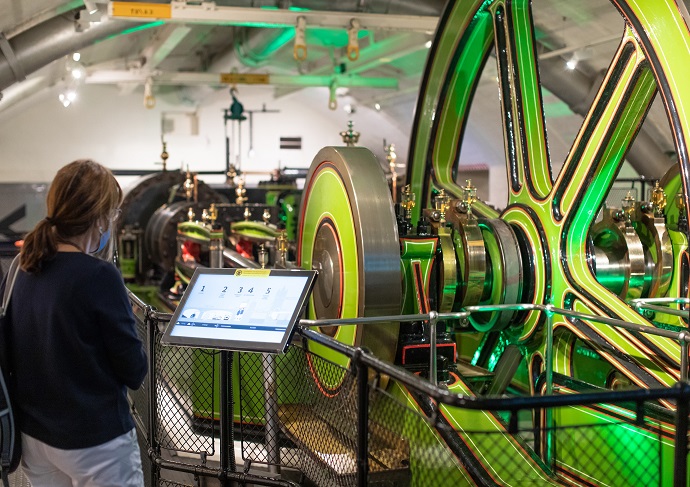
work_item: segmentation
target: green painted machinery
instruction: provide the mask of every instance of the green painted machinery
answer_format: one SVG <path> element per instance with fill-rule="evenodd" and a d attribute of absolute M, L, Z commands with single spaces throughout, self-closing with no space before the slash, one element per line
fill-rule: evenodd
<path fill-rule="evenodd" d="M 637 298 L 688 298 L 688 191 L 690 187 L 690 89 L 686 88 L 690 73 L 690 32 L 676 3 L 670 0 L 613 0 L 626 25 L 615 53 L 565 161 L 551 161 L 547 143 L 531 4 L 528 0 L 450 0 L 441 18 L 421 86 L 409 153 L 406 192 L 395 208 L 379 164 L 371 153 L 359 148 L 326 148 L 317 155 L 309 171 L 300 209 L 298 265 L 321 271 L 310 305 L 310 318 L 342 318 L 436 311 L 454 311 L 480 304 L 550 304 L 567 310 L 614 318 L 652 328 L 687 329 L 687 316 L 640 314 L 630 303 Z M 631 332 L 591 321 L 553 315 L 553 370 L 559 393 L 573 393 L 585 388 L 670 387 L 681 379 L 679 342 L 668 338 Z M 468 324 L 447 322 L 440 327 L 438 363 L 449 390 L 468 395 L 502 391 L 462 375 L 473 366 L 492 371 L 504 356 L 519 364 L 511 386 L 527 394 L 542 394 L 546 347 L 544 328 L 548 322 L 543 311 L 498 311 L 488 314 L 473 314 Z M 483 66 L 491 57 L 495 51 L 509 191 L 507 207 L 500 212 L 479 201 L 458 166 L 465 128 Z M 537 485 L 629 485 L 630 477 L 599 473 L 587 460 L 566 455 L 551 469 L 527 452 L 496 415 L 442 408 L 444 416 L 460 433 L 465 444 L 474 444 L 462 430 L 465 423 L 502 433 L 503 446 L 474 452 L 495 485 L 519 485 L 515 470 L 492 471 L 495 455 L 514 455 L 536 473 Z M 667 113 L 679 162 L 661 180 L 650 201 L 623 200 L 618 208 L 604 208 L 604 203 L 656 95 Z M 379 356 L 424 374 L 429 348 L 426 324 L 350 326 L 321 330 L 350 345 L 366 346 Z M 591 445 L 616 462 L 616 444 L 631 436 L 649 437 L 643 427 L 611 429 L 611 435 Z M 611 412 L 588 408 L 573 408 L 557 418 L 561 424 L 605 423 Z M 668 435 L 657 439 L 663 460 L 662 485 L 672 483 L 673 442 Z M 337 395 L 343 378 L 328 376 L 313 367 L 309 370 L 325 394 Z M 389 392 L 411 406 L 424 409 L 407 390 L 391 382 Z M 348 361 L 335 352 L 310 343 L 310 350 L 341 365 Z M 458 464 L 442 467 L 458 470 L 459 485 L 472 484 Z M 666 416 L 673 418 L 675 405 L 662 402 Z M 645 465 L 643 451 L 626 463 Z M 431 430 L 426 441 L 448 441 Z M 413 473 L 417 485 L 425 485 L 424 476 Z M 558 162 L 561 169 L 554 174 L 551 162 Z"/>

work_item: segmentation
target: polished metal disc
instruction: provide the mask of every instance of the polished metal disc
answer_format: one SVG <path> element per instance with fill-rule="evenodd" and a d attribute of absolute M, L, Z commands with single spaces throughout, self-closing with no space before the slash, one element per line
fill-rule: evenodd
<path fill-rule="evenodd" d="M 393 204 L 383 171 L 375 156 L 368 149 L 355 147 L 326 147 L 317 154 L 308 173 L 300 209 L 298 260 L 301 267 L 319 270 L 309 309 L 310 317 L 315 319 L 394 315 L 400 312 L 402 291 L 401 282 L 399 242 Z M 341 342 L 356 346 L 366 346 L 384 360 L 393 360 L 396 351 L 398 323 L 358 326 L 341 326 L 328 332 Z M 338 363 L 347 364 L 343 356 L 310 342 L 309 347 L 320 355 Z M 339 380 L 321 378 L 325 389 L 337 388 Z"/>

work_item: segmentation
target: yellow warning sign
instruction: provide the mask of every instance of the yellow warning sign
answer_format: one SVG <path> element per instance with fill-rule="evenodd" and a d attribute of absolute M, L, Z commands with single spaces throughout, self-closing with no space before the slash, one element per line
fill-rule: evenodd
<path fill-rule="evenodd" d="M 237 277 L 267 277 L 271 274 L 269 269 L 237 269 L 234 274 Z"/>
<path fill-rule="evenodd" d="M 111 3 L 111 15 L 114 17 L 127 17 L 150 18 L 158 19 L 163 18 L 167 19 L 171 18 L 171 4 L 165 4 L 144 3 L 132 2 L 121 2 L 115 1 Z"/>
<path fill-rule="evenodd" d="M 270 74 L 250 73 L 221 73 L 220 77 L 221 83 L 230 84 L 269 84 L 270 80 Z"/>

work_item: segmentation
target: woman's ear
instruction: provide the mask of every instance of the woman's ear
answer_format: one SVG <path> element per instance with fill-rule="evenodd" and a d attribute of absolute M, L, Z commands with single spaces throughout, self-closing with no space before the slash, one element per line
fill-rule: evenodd
<path fill-rule="evenodd" d="M 97 222 L 97 227 L 99 234 L 103 234 L 107 231 L 109 227 L 109 223 L 107 218 L 103 219 L 99 219 Z"/>

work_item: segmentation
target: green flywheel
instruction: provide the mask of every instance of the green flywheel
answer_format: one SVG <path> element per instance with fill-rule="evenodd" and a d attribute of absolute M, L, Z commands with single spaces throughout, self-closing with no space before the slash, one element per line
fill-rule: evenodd
<path fill-rule="evenodd" d="M 326 147 L 317 154 L 307 176 L 300 212 L 298 260 L 300 267 L 319 271 L 309 306 L 309 317 L 313 319 L 346 318 L 393 315 L 400 313 L 401 291 L 400 258 L 397 227 L 392 200 L 382 168 L 375 156 L 368 149 L 353 147 Z M 395 354 L 398 330 L 398 323 L 350 326 L 321 329 L 347 345 L 365 346 L 383 359 L 392 360 Z M 324 393 L 331 395 L 337 393 L 342 383 L 343 374 L 324 373 L 319 366 L 321 361 L 310 361 L 310 369 Z M 311 341 L 308 345 L 311 352 L 344 367 L 348 364 L 348 358 Z"/>

